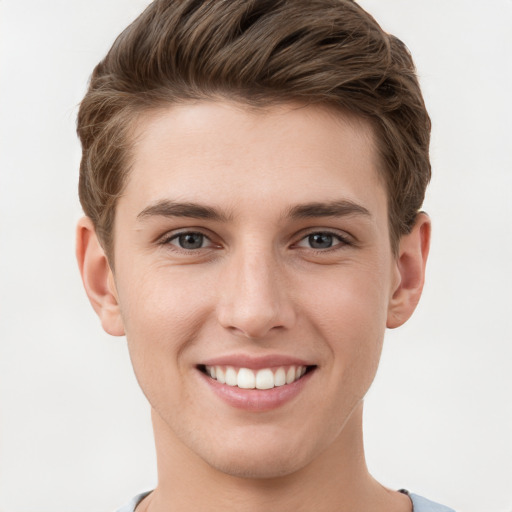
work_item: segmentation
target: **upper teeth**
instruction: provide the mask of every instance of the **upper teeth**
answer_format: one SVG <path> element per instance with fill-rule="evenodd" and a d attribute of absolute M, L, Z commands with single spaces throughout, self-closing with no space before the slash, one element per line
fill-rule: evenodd
<path fill-rule="evenodd" d="M 287 384 L 290 384 L 297 380 L 305 374 L 306 370 L 306 366 L 294 366 L 274 368 L 266 368 L 255 371 L 247 368 L 241 368 L 237 369 L 231 366 L 205 366 L 206 372 L 214 379 L 221 383 L 245 389 L 269 389 Z"/>

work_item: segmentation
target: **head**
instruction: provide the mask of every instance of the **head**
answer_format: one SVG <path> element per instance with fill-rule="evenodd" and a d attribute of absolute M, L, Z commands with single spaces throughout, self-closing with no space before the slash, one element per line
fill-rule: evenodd
<path fill-rule="evenodd" d="M 193 1 L 156 0 L 117 39 L 106 57 L 94 70 L 88 91 L 81 104 L 78 119 L 78 131 L 83 150 L 80 172 L 80 200 L 85 213 L 93 222 L 104 249 L 113 264 L 113 229 L 117 202 L 125 187 L 130 171 L 134 130 L 137 119 L 152 110 L 197 100 L 230 99 L 252 107 L 264 107 L 293 102 L 308 105 L 324 105 L 335 111 L 348 112 L 366 120 L 372 127 L 379 160 L 379 171 L 387 189 L 390 242 L 395 253 L 401 235 L 409 232 L 413 226 L 430 178 L 429 145 L 430 125 L 410 54 L 402 41 L 383 31 L 372 17 L 352 0 L 330 0 Z"/>
<path fill-rule="evenodd" d="M 153 408 L 157 446 L 174 446 L 173 459 L 183 454 L 183 468 L 195 459 L 235 476 L 273 477 L 291 474 L 321 459 L 325 468 L 359 457 L 361 402 L 376 372 L 385 328 L 398 326 L 409 318 L 421 294 L 430 224 L 419 212 L 429 175 L 428 144 L 430 127 L 410 56 L 402 43 L 384 32 L 356 3 L 346 0 L 156 1 L 119 37 L 105 59 L 96 68 L 79 112 L 78 129 L 83 148 L 79 193 L 87 219 L 79 225 L 78 255 L 86 288 L 107 332 L 126 335 L 135 373 Z M 264 388 L 270 381 L 271 389 L 244 389 L 256 385 L 261 370 Z"/>

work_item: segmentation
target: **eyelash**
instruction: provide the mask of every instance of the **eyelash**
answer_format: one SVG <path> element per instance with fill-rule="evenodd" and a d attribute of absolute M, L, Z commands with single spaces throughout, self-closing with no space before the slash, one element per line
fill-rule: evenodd
<path fill-rule="evenodd" d="M 210 242 L 211 246 L 215 245 L 207 235 L 199 231 L 182 231 L 177 233 L 173 233 L 168 236 L 165 236 L 158 244 L 164 246 L 172 245 L 176 247 L 176 250 L 185 252 L 190 253 L 196 252 L 200 249 L 205 249 L 210 247 L 200 247 L 192 249 L 188 249 L 172 243 L 174 240 L 178 240 L 182 237 L 193 235 L 198 235 L 202 238 L 202 242 L 206 241 L 206 240 Z"/>
<path fill-rule="evenodd" d="M 300 243 L 307 240 L 316 235 L 320 235 L 330 237 L 332 238 L 332 246 L 324 248 L 307 247 L 306 249 L 312 250 L 318 253 L 324 253 L 340 249 L 345 246 L 354 245 L 351 239 L 347 236 L 345 236 L 339 233 L 327 230 L 320 230 L 318 231 L 312 231 L 306 234 L 300 239 L 298 243 L 294 244 L 295 246 L 300 247 Z"/>
<path fill-rule="evenodd" d="M 354 245 L 353 241 L 350 238 L 339 233 L 326 230 L 315 230 L 307 233 L 302 236 L 297 243 L 294 243 L 292 247 L 297 247 L 314 251 L 317 253 L 324 253 L 336 250 L 346 246 Z M 208 235 L 199 231 L 188 230 L 170 234 L 169 236 L 165 236 L 159 243 L 159 245 L 166 246 L 171 245 L 175 247 L 175 250 L 187 253 L 193 253 L 203 249 L 208 249 L 216 246 Z M 333 244 L 329 247 L 322 248 L 308 247 L 302 246 L 299 244 L 316 235 L 320 235 L 330 237 L 333 239 Z M 181 237 L 190 236 L 193 235 L 198 235 L 203 238 L 201 240 L 201 246 L 205 241 L 209 241 L 209 246 L 203 247 L 190 248 L 188 249 L 171 242 L 178 241 Z"/>

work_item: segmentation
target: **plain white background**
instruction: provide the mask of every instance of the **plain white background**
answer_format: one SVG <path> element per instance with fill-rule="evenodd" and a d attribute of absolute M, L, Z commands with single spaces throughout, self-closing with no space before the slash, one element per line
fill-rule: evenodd
<path fill-rule="evenodd" d="M 74 133 L 77 105 L 85 91 L 88 75 L 118 34 L 148 2 L 144 0 L 1 0 L 0 149 L 0 512 L 101 512 L 115 509 L 137 492 L 154 487 L 156 478 L 149 409 L 132 375 L 124 339 L 104 335 L 82 290 L 74 258 L 74 225 L 81 213 L 76 193 L 80 149 Z M 434 176 L 425 205 L 433 220 L 434 231 L 427 287 L 416 315 L 404 328 L 388 333 L 381 367 L 366 404 L 366 437 L 368 462 L 373 475 L 392 488 L 405 487 L 465 512 L 512 512 L 512 196 L 511 105 L 512 0 L 360 1 L 387 30 L 399 36 L 412 50 L 433 122 L 432 159 Z"/>

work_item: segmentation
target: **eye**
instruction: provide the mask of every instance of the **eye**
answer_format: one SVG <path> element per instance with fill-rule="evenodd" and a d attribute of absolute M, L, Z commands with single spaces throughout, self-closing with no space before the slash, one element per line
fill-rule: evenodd
<path fill-rule="evenodd" d="M 187 250 L 195 250 L 204 248 L 212 246 L 212 243 L 207 236 L 199 232 L 183 232 L 172 235 L 163 242 L 177 246 L 182 249 Z"/>
<path fill-rule="evenodd" d="M 349 244 L 349 241 L 340 235 L 329 232 L 314 232 L 301 239 L 297 245 L 299 247 L 303 247 L 315 249 L 319 250 L 332 248 L 338 245 L 344 245 Z"/>

